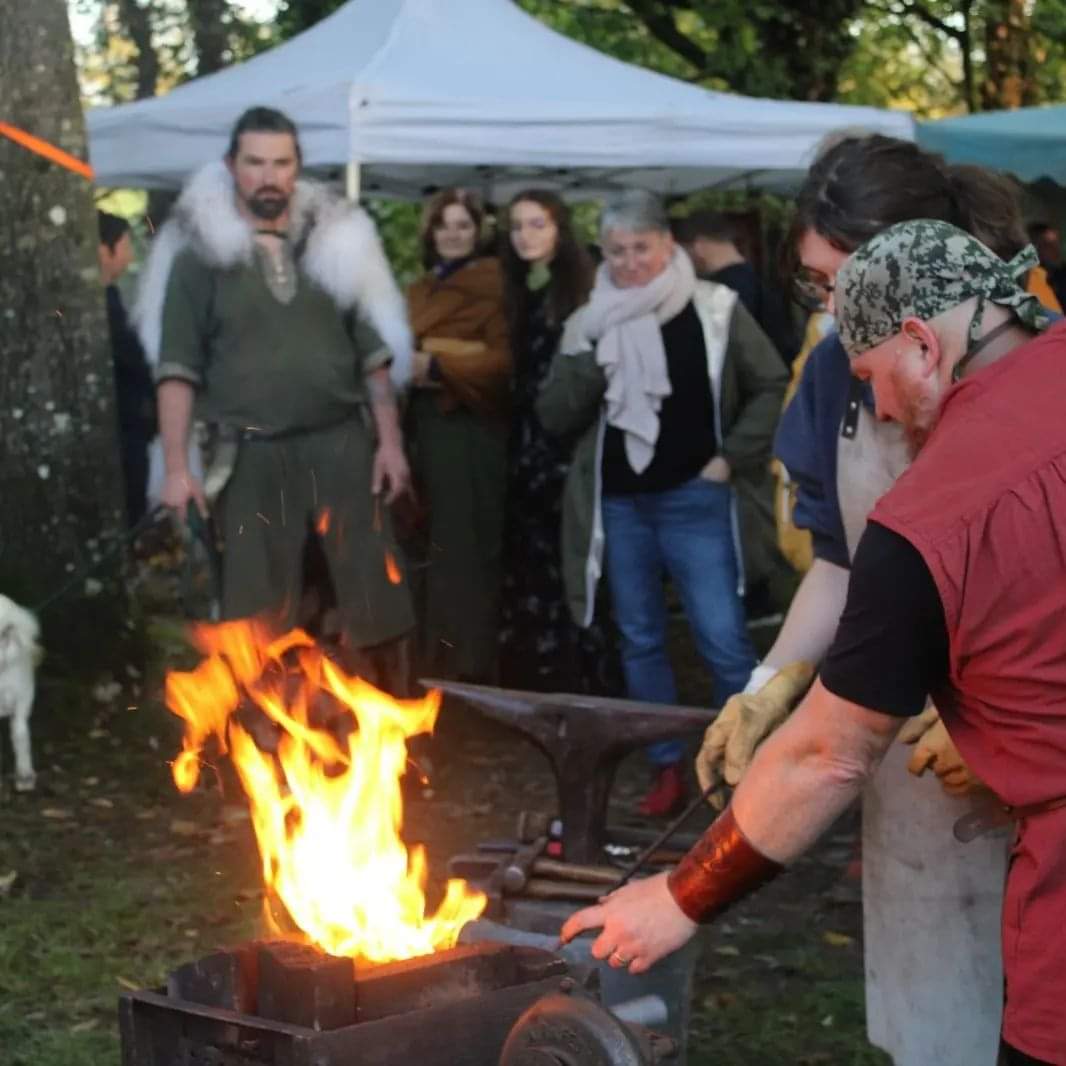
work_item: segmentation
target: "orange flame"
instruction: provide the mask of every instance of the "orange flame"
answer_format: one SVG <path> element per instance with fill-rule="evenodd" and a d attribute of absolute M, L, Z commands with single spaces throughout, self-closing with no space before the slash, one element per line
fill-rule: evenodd
<path fill-rule="evenodd" d="M 223 753 L 228 750 L 249 799 L 265 883 L 306 938 L 331 954 L 380 961 L 408 958 L 453 946 L 461 926 L 481 913 L 487 900 L 460 880 L 448 880 L 443 900 L 433 916 L 425 916 L 426 858 L 420 845 L 408 851 L 401 838 L 402 802 L 399 780 L 406 764 L 406 737 L 433 730 L 441 695 L 434 691 L 421 700 L 397 701 L 359 679 L 347 675 L 321 653 L 306 634 L 297 630 L 273 642 L 263 628 L 249 621 L 195 627 L 194 640 L 207 656 L 192 672 L 167 675 L 166 705 L 186 722 L 183 749 L 171 767 L 177 788 L 186 792 L 196 786 L 204 744 L 214 735 Z M 282 729 L 276 756 L 262 751 L 233 716 L 246 697 Z M 350 731 L 346 741 L 313 722 L 312 708 L 322 702 L 323 692 Z M 274 933 L 280 932 L 267 907 L 267 916 Z M 299 668 L 294 672 L 286 666 L 294 657 Z"/>
<path fill-rule="evenodd" d="M 327 507 L 321 511 L 315 524 L 316 533 L 320 536 L 325 536 L 329 531 L 331 520 L 331 509 Z"/>

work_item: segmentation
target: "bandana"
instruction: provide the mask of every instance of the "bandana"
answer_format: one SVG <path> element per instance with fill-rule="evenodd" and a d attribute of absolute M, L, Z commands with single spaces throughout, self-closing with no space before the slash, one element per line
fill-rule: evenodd
<path fill-rule="evenodd" d="M 1035 295 L 1026 292 L 1018 280 L 1039 261 L 1031 244 L 1007 263 L 970 234 L 942 221 L 914 220 L 892 226 L 863 245 L 844 263 L 836 277 L 835 304 L 840 339 L 852 359 L 900 333 L 907 317 L 930 320 L 976 297 L 978 304 L 970 324 L 968 352 L 958 370 L 977 352 L 985 305 L 991 303 L 1012 309 L 1015 319 L 1035 333 L 1046 329 L 1052 320 Z"/>

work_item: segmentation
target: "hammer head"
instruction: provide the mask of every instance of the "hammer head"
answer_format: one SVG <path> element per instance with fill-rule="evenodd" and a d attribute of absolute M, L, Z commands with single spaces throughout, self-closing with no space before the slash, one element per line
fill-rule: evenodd
<path fill-rule="evenodd" d="M 530 843 L 523 845 L 503 867 L 501 874 L 501 883 L 505 891 L 512 894 L 520 892 L 525 888 L 532 875 L 532 866 L 545 850 L 548 842 L 547 836 L 542 836 Z"/>

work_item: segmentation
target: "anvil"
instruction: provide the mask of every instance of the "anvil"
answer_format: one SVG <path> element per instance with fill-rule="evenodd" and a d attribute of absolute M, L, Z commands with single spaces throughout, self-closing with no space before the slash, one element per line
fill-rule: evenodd
<path fill-rule="evenodd" d="M 575 694 L 529 692 L 427 678 L 419 680 L 422 685 L 440 690 L 527 737 L 548 756 L 556 781 L 562 825 L 563 858 L 572 863 L 595 863 L 601 861 L 606 835 L 607 800 L 618 763 L 631 751 L 659 741 L 679 739 L 704 730 L 717 714 L 712 710 Z"/>

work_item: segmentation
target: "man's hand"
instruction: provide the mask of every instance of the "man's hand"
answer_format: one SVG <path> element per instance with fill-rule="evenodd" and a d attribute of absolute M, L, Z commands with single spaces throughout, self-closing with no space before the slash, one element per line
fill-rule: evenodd
<path fill-rule="evenodd" d="M 813 678 L 814 669 L 809 663 L 792 663 L 779 671 L 764 685 L 754 693 L 739 693 L 730 698 L 705 733 L 703 744 L 697 756 L 696 767 L 701 789 L 706 790 L 716 779 L 732 787 L 737 785 L 750 764 L 757 746 L 783 722 L 805 693 Z M 710 797 L 711 804 L 720 810 L 724 804 L 724 794 L 719 790 Z"/>
<path fill-rule="evenodd" d="M 372 473 L 372 494 L 376 496 L 387 489 L 386 504 L 391 504 L 410 490 L 411 484 L 410 469 L 402 446 L 389 442 L 382 442 L 377 449 L 374 459 Z"/>
<path fill-rule="evenodd" d="M 194 500 L 202 516 L 206 519 L 208 515 L 207 503 L 202 484 L 185 469 L 166 474 L 159 500 L 177 515 L 179 522 L 184 522 L 189 501 Z"/>
<path fill-rule="evenodd" d="M 953 796 L 965 796 L 988 788 L 968 767 L 937 714 L 935 721 L 916 741 L 914 751 L 908 763 L 908 770 L 916 776 L 921 776 L 928 769 L 932 769 L 946 793 Z"/>
<path fill-rule="evenodd" d="M 694 935 L 698 926 L 681 911 L 667 887 L 667 875 L 663 873 L 628 884 L 607 896 L 597 905 L 581 910 L 570 917 L 563 926 L 560 936 L 564 944 L 586 930 L 603 928 L 590 949 L 596 959 L 606 959 L 613 968 L 626 968 L 634 975 L 645 972 L 659 960 L 682 946 Z"/>

